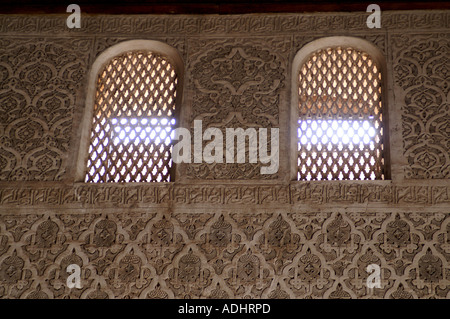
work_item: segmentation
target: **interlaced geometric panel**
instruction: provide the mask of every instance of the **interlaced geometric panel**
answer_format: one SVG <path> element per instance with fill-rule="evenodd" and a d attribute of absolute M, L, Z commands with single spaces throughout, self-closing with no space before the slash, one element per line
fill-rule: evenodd
<path fill-rule="evenodd" d="M 98 75 L 97 88 L 94 107 L 94 114 L 85 182 L 159 182 L 170 181 L 171 177 L 172 158 L 171 158 L 173 130 L 175 123 L 174 113 L 176 96 L 177 76 L 174 68 L 164 56 L 151 52 L 131 51 L 113 58 Z"/>
<path fill-rule="evenodd" d="M 382 118 L 381 85 L 381 74 L 379 68 L 368 54 L 350 47 L 334 47 L 319 50 L 312 54 L 301 67 L 298 75 L 299 85 L 298 156 L 298 180 L 367 180 L 384 179 L 383 131 Z"/>

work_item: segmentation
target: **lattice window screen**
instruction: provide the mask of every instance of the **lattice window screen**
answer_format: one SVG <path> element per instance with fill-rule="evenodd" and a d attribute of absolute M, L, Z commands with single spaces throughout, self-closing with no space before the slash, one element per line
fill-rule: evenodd
<path fill-rule="evenodd" d="M 384 179 L 383 136 L 381 93 L 381 74 L 379 68 L 367 53 L 352 48 L 334 47 L 319 50 L 312 54 L 301 67 L 298 75 L 299 85 L 298 158 L 298 172 L 297 176 L 299 180 L 365 180 Z"/>
<path fill-rule="evenodd" d="M 97 82 L 97 89 L 94 108 L 94 114 L 85 182 L 162 182 L 171 180 L 170 172 L 172 165 L 171 153 L 172 147 L 171 134 L 175 121 L 174 115 L 176 94 L 177 78 L 174 68 L 165 57 L 155 53 L 149 52 L 132 51 L 115 57 L 109 62 L 99 74 Z"/>

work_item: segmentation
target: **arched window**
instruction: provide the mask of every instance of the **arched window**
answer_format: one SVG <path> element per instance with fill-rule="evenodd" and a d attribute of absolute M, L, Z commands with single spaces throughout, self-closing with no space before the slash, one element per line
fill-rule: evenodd
<path fill-rule="evenodd" d="M 179 57 L 173 59 L 173 49 L 161 43 L 153 41 L 129 41 L 118 48 L 106 54 L 108 58 L 97 69 L 95 80 L 95 91 L 92 108 L 88 152 L 85 160 L 84 181 L 97 183 L 106 182 L 165 182 L 172 181 L 174 177 L 171 157 L 173 132 L 177 119 L 177 109 L 180 63 Z"/>
<path fill-rule="evenodd" d="M 296 73 L 296 98 L 297 172 L 297 180 L 368 180 L 385 179 L 385 147 L 384 140 L 385 130 L 382 97 L 382 84 L 383 78 L 380 63 L 367 52 L 359 47 L 356 40 L 350 41 L 346 38 L 341 42 L 339 37 L 333 39 L 333 44 L 324 42 L 315 43 L 306 48 L 309 52 L 303 56 Z"/>

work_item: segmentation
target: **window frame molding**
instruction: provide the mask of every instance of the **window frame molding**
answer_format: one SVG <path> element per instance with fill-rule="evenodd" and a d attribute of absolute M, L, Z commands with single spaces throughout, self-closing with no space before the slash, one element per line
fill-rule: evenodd
<path fill-rule="evenodd" d="M 310 56 L 318 50 L 330 47 L 351 47 L 358 50 L 363 51 L 369 55 L 380 69 L 381 77 L 381 97 L 383 120 L 382 122 L 383 126 L 384 180 L 391 180 L 390 144 L 389 137 L 390 133 L 389 126 L 388 106 L 387 65 L 386 58 L 378 47 L 372 43 L 362 38 L 345 36 L 332 36 L 319 38 L 308 43 L 301 48 L 295 55 L 292 63 L 291 76 L 291 92 L 289 120 L 289 135 L 290 137 L 289 144 L 291 151 L 289 157 L 290 167 L 289 176 L 291 181 L 304 182 L 316 182 L 314 181 L 301 181 L 297 180 L 297 169 L 298 154 L 297 147 L 298 140 L 297 133 L 299 116 L 298 111 L 299 96 L 298 89 L 298 74 L 302 65 L 307 61 Z M 345 182 L 346 180 L 320 180 L 330 182 Z M 351 182 L 359 181 L 364 183 L 364 180 L 348 180 Z"/>
<path fill-rule="evenodd" d="M 95 101 L 95 97 L 97 90 L 97 83 L 98 75 L 109 62 L 115 57 L 130 51 L 151 51 L 165 56 L 174 67 L 177 77 L 175 108 L 174 118 L 178 119 L 175 127 L 180 126 L 180 117 L 181 105 L 184 81 L 184 64 L 181 56 L 177 49 L 165 43 L 154 40 L 135 39 L 121 42 L 108 48 L 99 55 L 95 60 L 90 69 L 87 84 L 87 90 L 84 110 L 81 118 L 78 139 L 79 137 L 79 147 L 78 152 L 75 157 L 74 170 L 74 176 L 75 182 L 84 182 L 87 168 L 87 164 L 89 153 L 90 138 Z M 174 162 L 171 168 L 172 182 L 177 179 L 175 175 L 176 169 Z M 149 182 L 140 182 L 144 184 Z"/>

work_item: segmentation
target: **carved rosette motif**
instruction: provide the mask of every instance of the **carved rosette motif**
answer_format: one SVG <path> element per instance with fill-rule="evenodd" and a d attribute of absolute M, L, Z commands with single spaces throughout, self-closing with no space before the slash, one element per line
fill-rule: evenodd
<path fill-rule="evenodd" d="M 287 37 L 262 39 L 214 39 L 208 40 L 200 39 L 192 40 L 189 44 L 190 51 L 187 76 L 189 84 L 189 91 L 193 92 L 191 110 L 189 121 L 202 120 L 203 131 L 209 127 L 219 128 L 222 132 L 224 139 L 224 155 L 225 147 L 226 128 L 258 129 L 263 128 L 268 129 L 268 137 L 271 129 L 279 127 L 279 108 L 286 79 L 285 73 L 287 69 L 285 57 L 291 44 Z M 223 163 L 207 163 L 183 165 L 186 176 L 193 179 L 271 179 L 276 178 L 277 174 L 260 174 L 261 163 L 249 163 L 247 146 L 245 163 L 225 163 L 225 158 Z M 270 150 L 270 138 L 268 138 L 268 150 Z"/>

